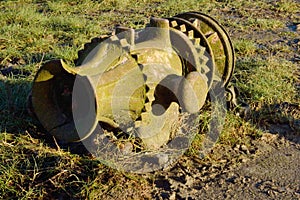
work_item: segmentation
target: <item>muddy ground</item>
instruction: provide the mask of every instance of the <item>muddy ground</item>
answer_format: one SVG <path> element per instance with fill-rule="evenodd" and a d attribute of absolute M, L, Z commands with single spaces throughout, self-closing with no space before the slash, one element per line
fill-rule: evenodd
<path fill-rule="evenodd" d="M 212 152 L 215 156 L 219 156 L 218 162 L 208 162 L 196 160 L 183 160 L 172 170 L 163 174 L 155 183 L 156 190 L 152 193 L 155 199 L 300 199 L 300 136 L 295 136 L 295 141 L 291 141 L 277 134 L 265 133 L 261 139 L 253 142 L 250 149 L 240 146 L 233 148 L 221 146 L 216 146 Z M 186 169 L 187 162 L 190 167 Z"/>

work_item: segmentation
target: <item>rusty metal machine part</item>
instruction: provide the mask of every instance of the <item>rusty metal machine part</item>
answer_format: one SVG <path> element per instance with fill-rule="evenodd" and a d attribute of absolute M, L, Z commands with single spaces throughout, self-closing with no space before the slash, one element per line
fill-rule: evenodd
<path fill-rule="evenodd" d="M 221 78 L 225 87 L 229 82 L 233 72 L 235 63 L 234 50 L 232 43 L 228 34 L 225 30 L 216 20 L 209 16 L 205 14 L 197 12 L 186 12 L 188 13 L 183 13 L 176 16 L 177 17 L 185 19 L 189 21 L 199 30 L 204 34 L 207 39 L 212 51 L 216 65 L 217 72 L 215 72 L 215 79 L 217 80 Z"/>
<path fill-rule="evenodd" d="M 158 149 L 169 141 L 172 125 L 182 112 L 192 113 L 198 113 L 205 102 L 208 93 L 214 83 L 219 83 L 225 87 L 228 83 L 234 68 L 234 55 L 232 46 L 227 33 L 217 22 L 210 17 L 201 13 L 191 12 L 164 19 L 151 17 L 150 24 L 144 29 L 136 31 L 132 29 L 119 26 L 115 28 L 115 33 L 111 36 L 104 36 L 92 39 L 91 43 L 86 44 L 83 50 L 79 51 L 75 69 L 70 67 L 62 61 L 57 60 L 48 62 L 40 68 L 35 78 L 32 89 L 32 107 L 35 115 L 48 132 L 58 139 L 67 142 L 77 142 L 90 136 L 99 122 L 104 123 L 109 127 L 128 131 L 135 130 L 136 136 L 140 138 L 148 149 Z M 80 93 L 73 91 L 75 87 Z"/>

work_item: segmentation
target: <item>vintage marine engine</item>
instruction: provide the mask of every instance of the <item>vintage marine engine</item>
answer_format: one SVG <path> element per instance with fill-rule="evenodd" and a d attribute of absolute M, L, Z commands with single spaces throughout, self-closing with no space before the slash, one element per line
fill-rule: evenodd
<path fill-rule="evenodd" d="M 157 149 L 166 144 L 171 139 L 172 125 L 182 113 L 199 114 L 208 97 L 208 93 L 216 86 L 226 88 L 228 84 L 234 68 L 234 53 L 232 44 L 226 31 L 212 18 L 202 13 L 196 12 L 187 12 L 168 18 L 151 18 L 149 23 L 144 29 L 138 30 L 117 26 L 111 36 L 103 36 L 92 39 L 78 54 L 78 58 L 75 62 L 76 67 L 70 67 L 61 60 L 53 60 L 43 65 L 36 74 L 32 88 L 31 101 L 32 109 L 36 117 L 45 129 L 58 140 L 70 143 L 81 141 L 89 137 L 101 123 L 102 129 L 112 130 L 116 129 L 125 132 L 134 131 L 137 138 L 149 149 Z"/>

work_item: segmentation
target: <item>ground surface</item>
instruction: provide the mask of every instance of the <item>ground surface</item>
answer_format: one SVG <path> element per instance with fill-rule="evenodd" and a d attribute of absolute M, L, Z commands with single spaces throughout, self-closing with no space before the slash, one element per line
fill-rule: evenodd
<path fill-rule="evenodd" d="M 299 186 L 300 179 L 299 172 L 300 168 L 299 161 L 300 156 L 299 149 L 299 143 L 295 143 L 271 134 L 266 133 L 261 139 L 254 142 L 250 150 L 246 148 L 237 147 L 233 149 L 227 149 L 223 147 L 215 147 L 214 154 L 222 154 L 221 160 L 217 163 L 212 164 L 208 162 L 199 164 L 193 160 L 183 162 L 191 162 L 191 168 L 186 168 L 181 166 L 164 174 L 155 183 L 156 186 L 154 196 L 158 199 L 251 199 L 300 199 Z M 227 154 L 235 157 L 227 158 Z M 239 155 L 238 159 L 234 156 Z"/>
<path fill-rule="evenodd" d="M 300 29 L 300 2 L 296 0 L 264 1 L 166 1 L 151 0 L 137 1 L 135 5 L 130 1 L 67 1 L 48 1 L 20 0 L 20 1 L 0 1 L 0 170 L 0 199 L 174 199 L 300 199 Z M 66 150 L 62 150 L 28 114 L 26 108 L 26 100 L 34 76 L 38 68 L 45 62 L 52 59 L 62 58 L 70 63 L 77 58 L 77 51 L 93 37 L 109 33 L 115 24 L 122 24 L 136 28 L 143 27 L 150 16 L 168 17 L 189 10 L 201 11 L 216 18 L 228 31 L 236 50 L 236 68 L 232 81 L 240 90 L 240 99 L 248 103 L 252 112 L 245 118 L 238 117 L 232 110 L 226 114 L 226 122 L 219 141 L 204 158 L 198 155 L 201 148 L 201 136 L 206 133 L 203 128 L 190 149 L 175 165 L 165 171 L 160 171 L 149 174 L 140 175 L 116 171 L 87 156 L 82 156 Z"/>

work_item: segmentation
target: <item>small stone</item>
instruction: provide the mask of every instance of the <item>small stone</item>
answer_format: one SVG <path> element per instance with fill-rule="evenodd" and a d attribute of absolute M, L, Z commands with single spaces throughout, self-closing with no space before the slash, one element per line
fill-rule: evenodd
<path fill-rule="evenodd" d="M 234 149 L 234 150 L 238 151 L 240 149 L 240 145 L 236 145 Z"/>
<path fill-rule="evenodd" d="M 247 178 L 244 177 L 243 179 L 242 177 L 242 181 L 240 182 L 245 183 L 247 182 Z"/>
<path fill-rule="evenodd" d="M 300 24 L 297 24 L 296 27 L 296 31 L 300 32 Z"/>
<path fill-rule="evenodd" d="M 133 149 L 133 145 L 129 142 L 124 143 L 126 144 L 121 144 L 120 147 L 121 151 L 123 154 L 127 154 L 131 153 Z"/>
<path fill-rule="evenodd" d="M 249 154 L 250 153 L 246 145 L 241 145 L 240 150 L 242 150 L 244 153 Z"/>
<path fill-rule="evenodd" d="M 185 185 L 190 186 L 192 186 L 194 181 L 192 177 L 190 176 L 186 176 L 185 179 L 186 183 L 185 181 Z"/>
<path fill-rule="evenodd" d="M 176 198 L 176 193 L 174 192 L 170 195 L 169 199 L 171 200 L 175 200 Z"/>
<path fill-rule="evenodd" d="M 168 155 L 166 154 L 159 154 L 157 155 L 158 161 L 158 163 L 160 166 L 165 165 L 168 163 L 169 159 Z"/>
<path fill-rule="evenodd" d="M 247 151 L 248 149 L 246 145 L 243 145 L 239 148 L 243 151 Z"/>

